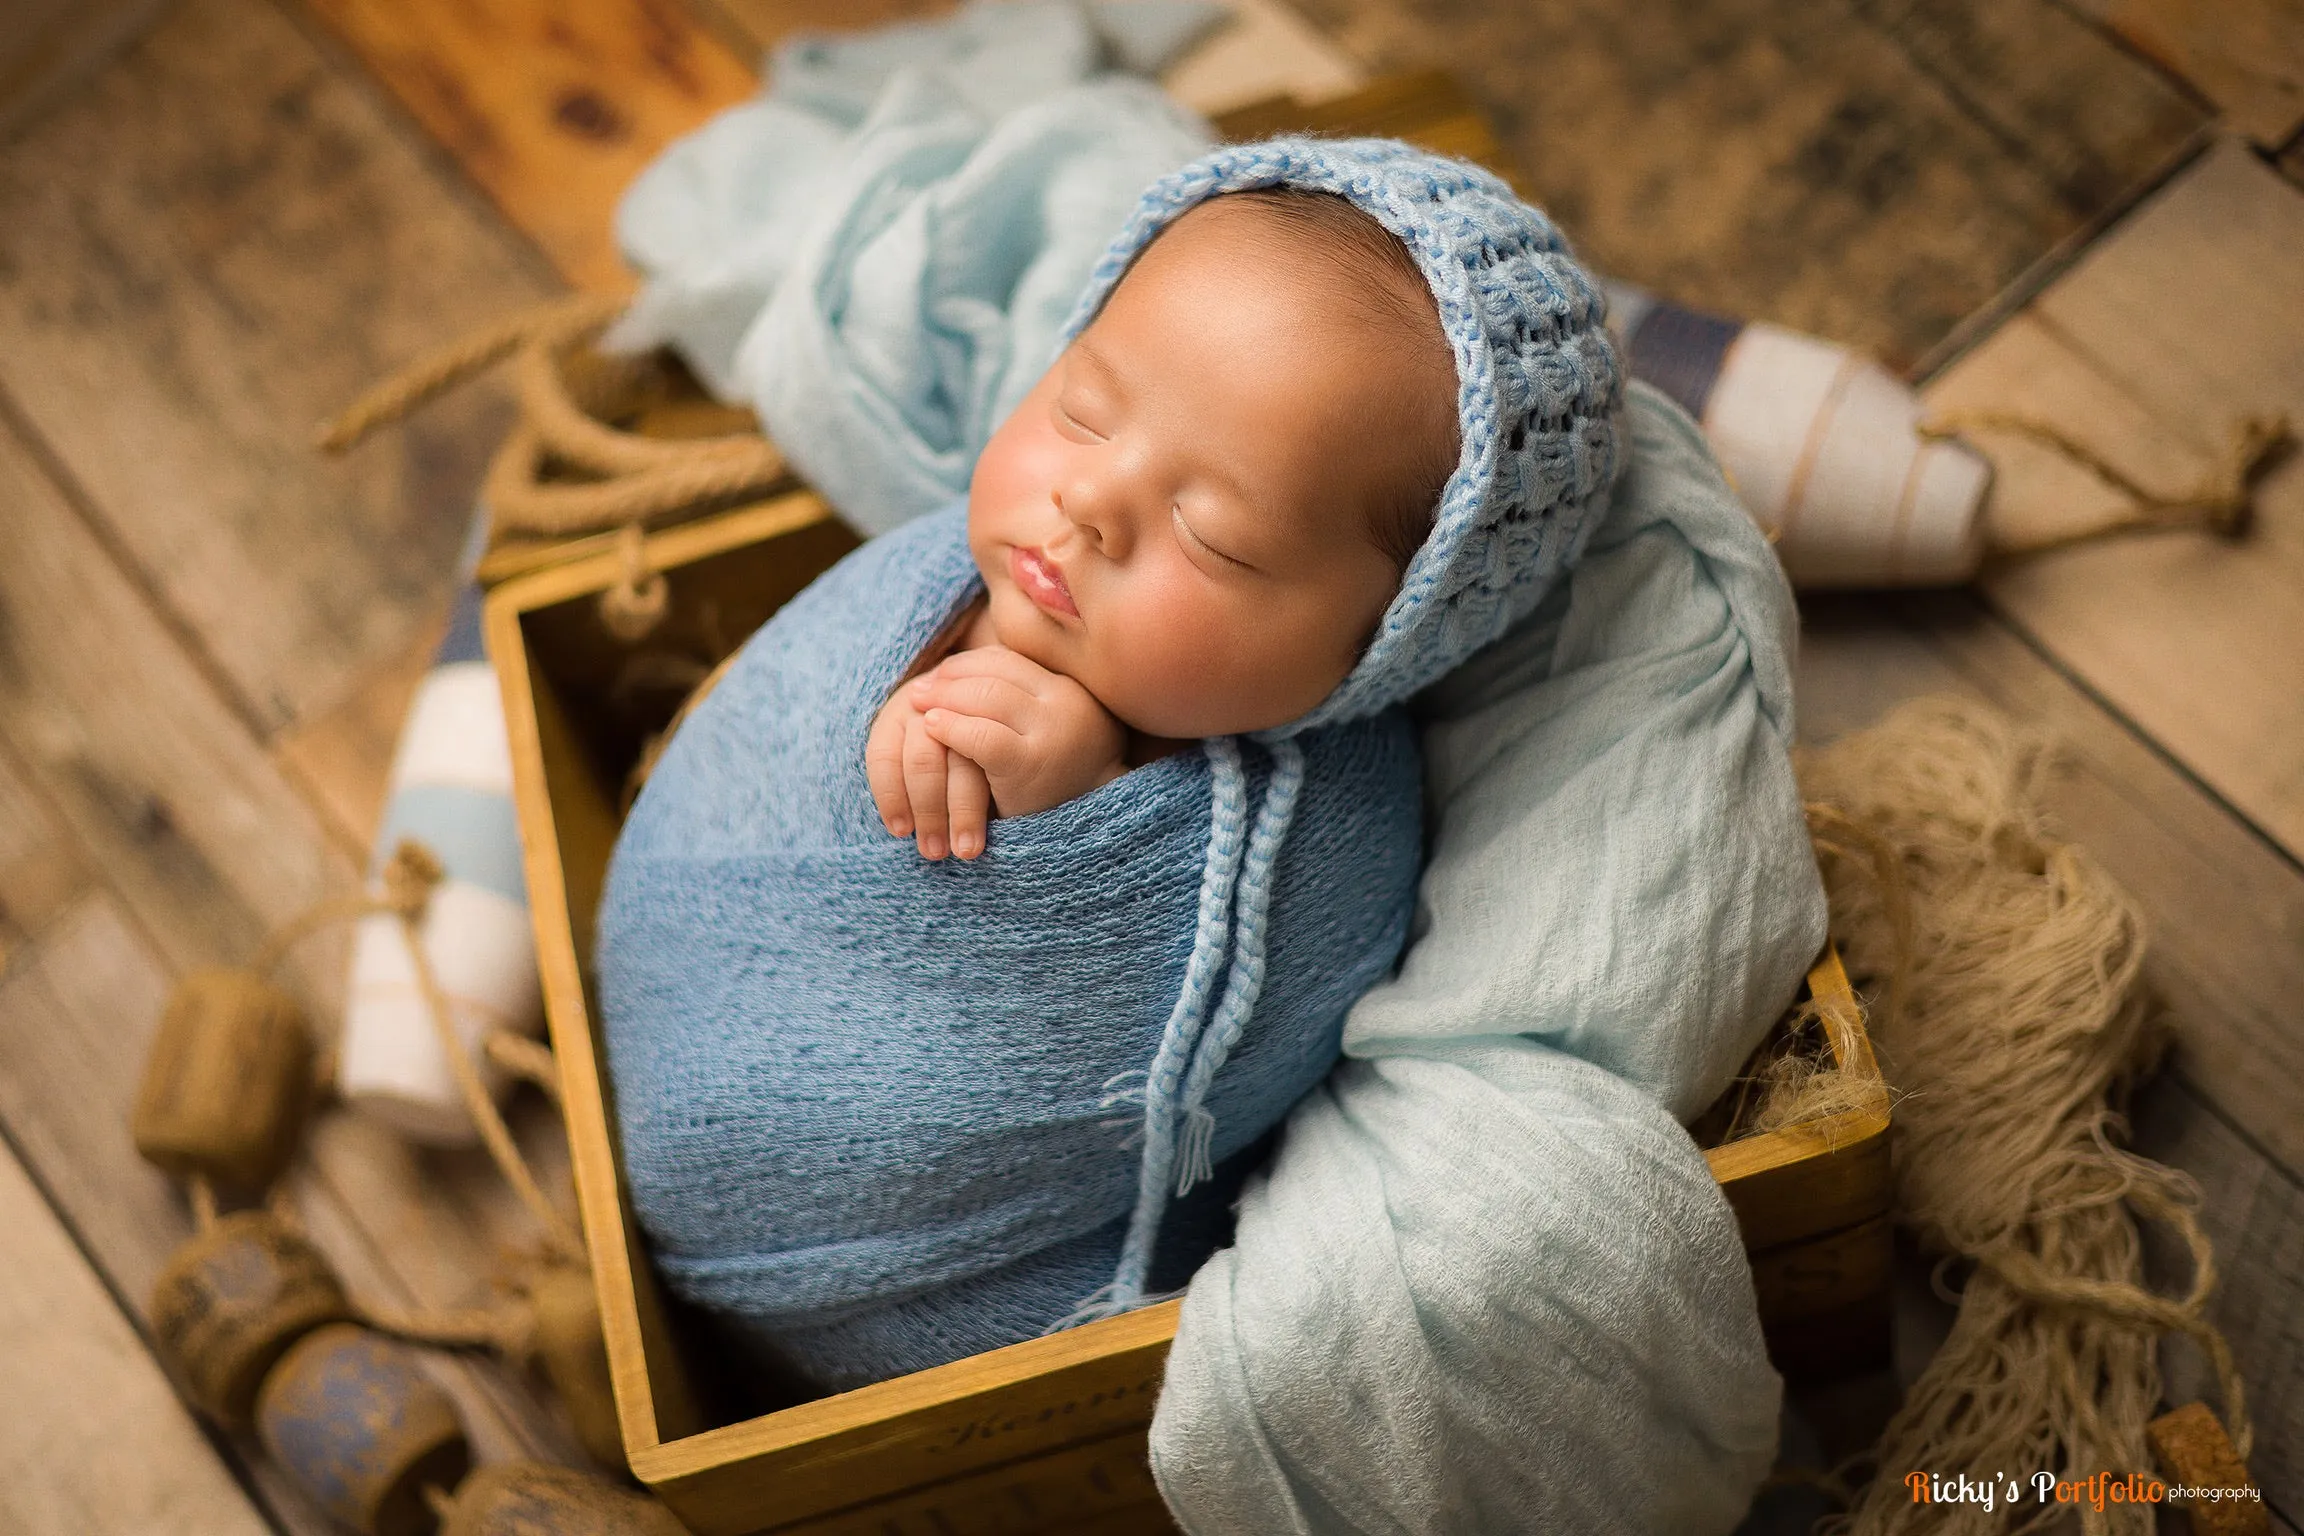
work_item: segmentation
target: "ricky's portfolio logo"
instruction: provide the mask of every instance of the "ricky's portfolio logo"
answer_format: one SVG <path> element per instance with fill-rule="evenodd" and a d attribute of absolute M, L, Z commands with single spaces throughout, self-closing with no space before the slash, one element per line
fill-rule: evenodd
<path fill-rule="evenodd" d="M 1979 1476 L 1912 1471 L 1902 1479 L 1913 1504 L 1974 1506 L 1986 1512 L 2025 1506 L 2074 1506 L 2101 1512 L 2115 1505 L 2202 1504 L 2262 1501 L 2261 1490 L 2251 1485 L 2229 1486 L 2173 1485 L 2145 1474 L 2100 1472 L 2078 1480 L 2043 1471 L 2024 1478 L 2009 1474 Z"/>

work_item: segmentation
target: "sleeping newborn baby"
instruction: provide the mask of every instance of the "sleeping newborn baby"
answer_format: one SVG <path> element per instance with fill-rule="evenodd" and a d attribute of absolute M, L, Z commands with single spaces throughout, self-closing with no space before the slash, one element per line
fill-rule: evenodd
<path fill-rule="evenodd" d="M 1418 759 L 1401 703 L 1522 617 L 1574 557 L 1614 479 L 1619 383 L 1595 288 L 1550 225 L 1488 173 L 1392 142 L 1287 140 L 1221 149 L 1155 185 L 1090 281 L 1062 355 L 984 446 L 965 503 L 867 543 L 791 602 L 752 640 L 669 746 L 620 836 L 600 916 L 596 967 L 634 1207 L 667 1280 L 784 1368 L 838 1391 L 1137 1306 L 1186 1278 L 1222 1239 L 1224 1208 L 1267 1133 L 1334 1060 L 1345 1011 L 1394 962 L 1407 934 L 1420 855 Z"/>

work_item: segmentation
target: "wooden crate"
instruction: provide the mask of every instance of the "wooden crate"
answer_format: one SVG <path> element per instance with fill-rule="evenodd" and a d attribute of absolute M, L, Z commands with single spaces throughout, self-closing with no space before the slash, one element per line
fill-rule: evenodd
<path fill-rule="evenodd" d="M 1179 1311 L 1174 1301 L 844 1394 L 758 1412 L 714 1394 L 710 1351 L 684 1346 L 682 1312 L 650 1271 L 624 1188 L 587 967 L 594 921 L 628 767 L 692 682 L 857 541 L 805 491 L 666 531 L 647 539 L 647 559 L 671 584 L 668 622 L 635 653 L 612 639 L 597 618 L 597 596 L 619 577 L 618 556 L 606 552 L 504 583 L 486 600 L 487 641 L 502 685 L 545 1003 L 560 1070 L 578 1197 L 601 1306 L 626 1450 L 634 1473 L 694 1530 L 712 1536 L 757 1532 L 927 1533 L 1171 1529 L 1145 1464 L 1145 1436 Z M 1780 1365 L 1797 1372 L 1876 1363 L 1885 1356 L 1888 1243 L 1885 1091 L 1874 1105 L 1709 1152 L 1751 1250 L 1765 1326 Z M 1871 1072 L 1859 1008 L 1836 957 L 1828 953 L 1809 978 L 1837 1059 Z"/>

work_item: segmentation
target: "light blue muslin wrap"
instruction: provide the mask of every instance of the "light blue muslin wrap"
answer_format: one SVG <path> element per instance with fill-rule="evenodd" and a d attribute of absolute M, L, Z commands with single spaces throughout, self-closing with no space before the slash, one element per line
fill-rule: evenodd
<path fill-rule="evenodd" d="M 1173 1512 L 1191 1532 L 1591 1532 L 1697 1536 L 1731 1529 L 1770 1460 L 1779 1387 L 1761 1348 L 1749 1271 L 1727 1206 L 1679 1123 L 1713 1097 L 1794 990 L 1823 935 L 1823 903 L 1788 762 L 1793 601 L 1773 559 L 1683 414 L 1637 385 L 1623 414 L 1629 469 L 1566 585 L 1420 700 L 1430 850 L 1404 966 L 1351 1011 L 1343 1063 L 1295 1109 L 1271 1165 L 1245 1189 L 1236 1239 L 1193 1280 L 1152 1436 L 1154 1467 Z M 1054 353 L 1069 305 L 1145 180 L 1192 155 L 1203 131 L 1140 84 L 1052 71 L 1006 98 L 946 78 L 978 68 L 972 36 L 911 33 L 901 69 L 848 55 L 840 113 L 772 94 L 670 150 L 627 199 L 619 231 L 650 282 L 624 338 L 675 343 L 722 393 L 750 400 L 803 469 L 858 526 L 877 533 L 946 504 L 988 433 Z"/>
<path fill-rule="evenodd" d="M 1431 832 L 1416 918 L 1401 972 L 1363 997 L 1346 1024 L 1346 1061 L 1290 1115 L 1273 1160 L 1243 1191 L 1235 1240 L 1193 1278 L 1151 1435 L 1153 1467 L 1172 1509 L 1193 1534 L 1570 1531 L 1608 1536 L 1714 1536 L 1734 1528 L 1774 1457 L 1780 1389 L 1759 1334 L 1751 1274 L 1731 1211 L 1681 1122 L 1717 1097 L 1824 939 L 1824 906 L 1789 760 L 1794 607 L 1780 569 L 1684 412 L 1637 382 L 1629 393 L 1630 463 L 1609 510 L 1568 581 L 1520 625 L 1418 700 Z"/>

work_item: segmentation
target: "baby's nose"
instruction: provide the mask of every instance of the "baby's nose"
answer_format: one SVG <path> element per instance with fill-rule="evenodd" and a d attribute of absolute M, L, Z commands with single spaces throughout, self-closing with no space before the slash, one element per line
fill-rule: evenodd
<path fill-rule="evenodd" d="M 1115 540 L 1123 535 L 1125 519 L 1110 488 L 1094 478 L 1083 476 L 1059 486 L 1054 497 L 1064 529 L 1084 542 L 1107 554 L 1112 553 Z"/>

